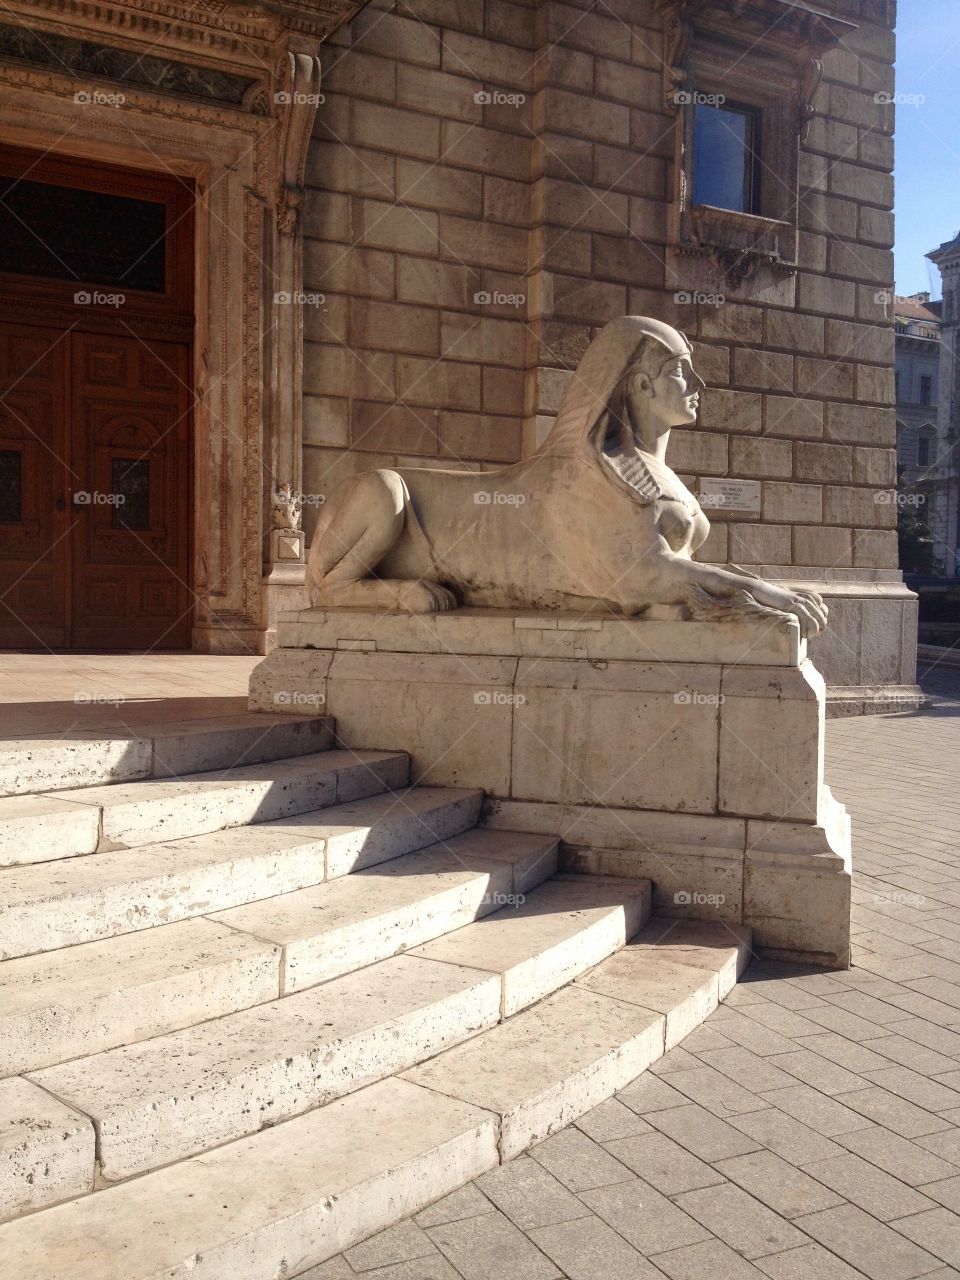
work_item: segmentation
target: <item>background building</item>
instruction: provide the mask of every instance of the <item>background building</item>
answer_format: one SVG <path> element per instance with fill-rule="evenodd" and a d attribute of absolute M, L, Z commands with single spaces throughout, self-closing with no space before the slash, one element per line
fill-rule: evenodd
<path fill-rule="evenodd" d="M 936 475 L 939 459 L 937 420 L 941 303 L 931 301 L 929 292 L 894 298 L 896 365 L 897 464 L 898 522 L 902 570 L 917 573 L 933 573 L 935 562 L 943 563 L 945 548 L 934 545 L 931 529 L 936 493 Z"/>
<path fill-rule="evenodd" d="M 131 199 L 163 202 L 190 188 L 189 233 L 170 260 L 162 304 L 145 283 L 123 307 L 77 305 L 4 263 L 8 323 L 42 326 L 36 360 L 69 325 L 72 364 L 47 366 L 31 394 L 68 382 L 92 424 L 70 457 L 99 458 L 100 478 L 80 477 L 83 491 L 122 492 L 140 527 L 107 505 L 78 512 L 73 474 L 28 493 L 12 460 L 2 480 L 20 547 L 7 565 L 8 643 L 190 643 L 201 649 L 268 648 L 277 610 L 301 598 L 301 548 L 290 503 L 273 503 L 278 485 L 302 493 L 308 533 L 318 506 L 346 474 L 386 464 L 489 468 L 524 456 L 546 435 L 580 355 L 607 319 L 629 312 L 661 315 L 690 334 L 709 389 L 697 429 L 674 433 L 671 461 L 709 501 L 714 528 L 703 557 L 746 564 L 774 578 L 815 584 L 830 597 L 833 625 L 812 651 L 843 707 L 881 706 L 914 684 L 915 603 L 897 568 L 892 314 L 893 4 L 890 0 L 757 0 L 745 6 L 714 0 L 609 0 L 593 3 L 424 0 L 231 7 L 171 5 L 161 24 L 148 0 L 107 0 L 92 19 L 80 0 L 49 10 L 28 0 L 12 0 L 10 31 L 0 43 L 0 114 L 18 182 L 41 152 L 48 186 L 118 191 L 131 174 L 174 180 L 157 196 L 129 184 Z M 185 373 L 142 354 L 179 342 Z M 8 452 L 33 449 L 32 437 L 10 427 Z M 129 420 L 131 403 L 154 404 L 158 419 Z M 75 355 L 81 330 L 111 339 Z M 718 479 L 738 481 L 722 506 L 714 496 Z"/>
<path fill-rule="evenodd" d="M 960 575 L 958 555 L 958 512 L 960 505 L 960 373 L 958 369 L 958 329 L 960 325 L 960 233 L 954 240 L 946 242 L 926 256 L 939 268 L 942 279 L 941 334 L 938 380 L 939 385 L 935 456 L 930 471 L 930 485 L 933 491 L 933 504 L 930 523 L 934 544 L 934 571 L 949 577 Z"/>

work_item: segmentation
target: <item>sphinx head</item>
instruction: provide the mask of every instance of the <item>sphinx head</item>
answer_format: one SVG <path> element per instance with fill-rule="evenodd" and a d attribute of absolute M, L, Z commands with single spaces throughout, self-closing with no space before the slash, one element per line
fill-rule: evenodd
<path fill-rule="evenodd" d="M 625 316 L 609 322 L 591 343 L 566 391 L 556 423 L 538 452 L 545 454 L 572 453 L 585 447 L 595 450 L 612 436 L 633 436 L 639 447 L 662 452 L 672 426 L 688 425 L 696 420 L 703 381 L 692 368 L 692 348 L 684 334 L 662 321 L 644 316 Z"/>
<path fill-rule="evenodd" d="M 699 406 L 699 395 L 705 384 L 693 368 L 691 344 L 681 332 L 662 322 L 645 319 L 641 322 L 644 328 L 617 391 L 617 395 L 629 417 L 644 434 L 657 437 L 675 426 L 688 425 L 696 420 Z"/>

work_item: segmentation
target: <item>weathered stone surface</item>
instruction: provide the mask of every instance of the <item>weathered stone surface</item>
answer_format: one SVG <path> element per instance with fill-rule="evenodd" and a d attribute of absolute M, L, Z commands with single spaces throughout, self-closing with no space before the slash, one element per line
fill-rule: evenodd
<path fill-rule="evenodd" d="M 0 1227 L 0 1246 L 7 1268 L 21 1280 L 88 1280 L 92 1272 L 103 1280 L 222 1280 L 256 1280 L 288 1270 L 293 1276 L 392 1222 L 417 1211 L 497 1163 L 496 1122 L 491 1114 L 400 1079 L 381 1082 L 321 1109 L 216 1150 L 48 1211 L 42 1218 L 26 1218 Z"/>
<path fill-rule="evenodd" d="M 408 956 L 397 956 L 310 990 L 147 1041 L 39 1072 L 31 1079 L 94 1118 L 103 1177 L 115 1182 L 278 1123 L 395 1073 L 497 1023 L 500 1016 L 500 979 L 495 975 Z"/>
<path fill-rule="evenodd" d="M 93 1187 L 95 1149 L 93 1125 L 87 1116 L 78 1113 L 26 1080 L 10 1079 L 0 1082 L 0 1221 L 82 1194 Z"/>
<path fill-rule="evenodd" d="M 12 1075 L 141 1040 L 274 998 L 279 992 L 280 949 L 274 945 L 202 919 L 191 919 L 138 933 L 4 962 L 0 968 L 0 1076 Z"/>
<path fill-rule="evenodd" d="M 452 838 L 432 848 L 309 889 L 219 914 L 213 919 L 284 946 L 283 979 L 284 991 L 295 991 L 414 947 L 497 909 L 503 899 L 516 892 L 516 881 L 527 882 L 532 867 L 543 880 L 555 869 L 555 842 L 550 838 L 478 831 Z"/>
<path fill-rule="evenodd" d="M 33 867 L 11 868 L 5 875 L 4 910 L 0 919 L 0 954 L 4 959 L 84 943 L 204 914 L 319 883 L 324 877 L 323 841 L 280 836 L 268 830 L 252 827 L 192 837 L 173 843 L 149 845 Z"/>
<path fill-rule="evenodd" d="M 404 1078 L 493 1111 L 501 1117 L 503 1158 L 510 1158 L 538 1139 L 544 1138 L 615 1092 L 663 1053 L 663 1017 L 574 986 L 561 991 L 472 1040 L 407 1073 Z"/>
<path fill-rule="evenodd" d="M 97 809 L 62 800 L 55 796 L 20 794 L 0 798 L 0 867 L 35 863 L 94 852 L 99 839 L 99 817 Z"/>
<path fill-rule="evenodd" d="M 645 922 L 650 910 L 650 883 L 606 878 L 575 877 L 553 879 L 514 903 L 506 903 L 494 914 L 418 948 L 416 955 L 501 974 L 503 983 L 503 1016 L 508 1017 L 551 993 L 622 946 Z"/>
<path fill-rule="evenodd" d="M 192 775 L 178 780 L 152 779 L 141 782 L 60 792 L 58 798 L 100 810 L 102 839 L 110 845 L 131 846 L 198 835 L 249 822 L 261 822 L 356 798 L 406 783 L 408 764 L 405 758 L 388 752 L 346 751 L 324 751 L 293 761 L 281 761 Z"/>

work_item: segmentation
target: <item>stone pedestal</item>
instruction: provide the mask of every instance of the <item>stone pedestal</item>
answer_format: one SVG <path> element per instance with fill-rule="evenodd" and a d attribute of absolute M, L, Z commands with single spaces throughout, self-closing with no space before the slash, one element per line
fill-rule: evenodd
<path fill-rule="evenodd" d="M 310 703 L 336 718 L 338 736 L 346 746 L 407 750 L 418 783 L 483 788 L 487 794 L 485 825 L 562 836 L 568 868 L 652 879 L 657 909 L 666 914 L 749 924 L 756 946 L 765 952 L 839 966 L 848 964 L 850 883 L 849 820 L 823 783 L 824 683 L 808 659 L 795 621 L 719 624 L 469 610 L 415 617 L 350 610 L 309 609 L 280 616 L 277 648 L 251 673 L 250 706 L 257 710 L 297 712 Z"/>

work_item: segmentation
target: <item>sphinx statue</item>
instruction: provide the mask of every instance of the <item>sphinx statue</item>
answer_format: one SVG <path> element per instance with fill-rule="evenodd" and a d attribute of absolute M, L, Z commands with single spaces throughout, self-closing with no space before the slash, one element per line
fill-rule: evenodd
<path fill-rule="evenodd" d="M 813 637 L 826 625 L 827 609 L 817 593 L 774 585 L 735 565 L 720 567 L 691 559 L 708 535 L 709 524 L 696 498 L 664 461 L 671 430 L 695 423 L 704 383 L 692 368 L 692 348 L 683 334 L 659 320 L 628 315 L 608 323 L 587 350 L 565 394 L 556 423 L 539 449 L 528 460 L 493 471 L 476 472 L 415 468 L 382 469 L 353 476 L 323 508 L 310 549 L 307 578 L 312 605 L 424 613 L 469 606 L 521 609 L 612 612 L 617 614 L 737 620 L 758 616 L 795 616 L 804 637 Z"/>

